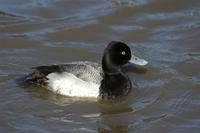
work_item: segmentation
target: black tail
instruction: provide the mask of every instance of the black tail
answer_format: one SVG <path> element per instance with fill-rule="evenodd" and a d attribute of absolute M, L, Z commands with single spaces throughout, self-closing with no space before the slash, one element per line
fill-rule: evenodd
<path fill-rule="evenodd" d="M 59 66 L 57 65 L 53 65 L 51 66 L 40 66 L 32 68 L 33 70 L 30 74 L 26 76 L 24 82 L 26 83 L 24 84 L 33 85 L 42 86 L 46 86 L 46 81 L 48 80 L 46 76 L 50 73 L 55 72 L 60 72 L 61 70 Z"/>

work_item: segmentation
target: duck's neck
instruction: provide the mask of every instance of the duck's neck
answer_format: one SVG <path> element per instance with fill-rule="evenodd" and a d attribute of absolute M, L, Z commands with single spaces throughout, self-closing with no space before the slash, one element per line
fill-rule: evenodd
<path fill-rule="evenodd" d="M 110 58 L 109 57 L 109 56 L 104 55 L 102 61 L 102 66 L 103 72 L 108 74 L 113 75 L 121 73 L 121 70 L 119 65 L 114 64 Z"/>
<path fill-rule="evenodd" d="M 131 88 L 131 83 L 128 77 L 128 76 L 121 72 L 120 66 L 115 65 L 107 58 L 103 57 L 102 63 L 103 73 L 103 80 L 101 81 L 100 92 L 100 98 L 105 99 L 113 99 L 119 96 L 127 95 L 130 92 Z"/>

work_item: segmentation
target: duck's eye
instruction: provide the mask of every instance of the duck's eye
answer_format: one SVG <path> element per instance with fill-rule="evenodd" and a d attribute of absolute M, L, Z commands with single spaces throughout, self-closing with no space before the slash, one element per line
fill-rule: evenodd
<path fill-rule="evenodd" d="M 122 50 L 121 55 L 126 55 L 126 53 L 127 52 L 123 51 Z"/>

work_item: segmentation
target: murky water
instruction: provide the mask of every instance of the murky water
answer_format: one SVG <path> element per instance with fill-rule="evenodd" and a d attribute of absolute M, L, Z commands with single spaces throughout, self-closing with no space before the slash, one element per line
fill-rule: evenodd
<path fill-rule="evenodd" d="M 62 133 L 76 132 L 85 133 L 91 133 L 95 132 L 104 133 L 141 133 L 147 132 L 156 133 L 162 132 L 179 133 L 199 133 L 200 129 L 200 46 L 200 0 L 101 0 L 75 0 L 19 0 L 15 1 L 11 0 L 0 0 L 0 111 L 0 133 L 53 133 L 57 132 Z M 17 79 L 30 72 L 30 67 L 39 65 L 61 63 L 82 60 L 86 60 L 100 62 L 103 49 L 111 40 L 120 40 L 129 44 L 135 53 L 149 61 L 148 70 L 145 74 L 131 73 L 129 75 L 139 86 L 137 94 L 131 94 L 129 99 L 118 103 L 99 103 L 94 101 L 75 99 L 56 95 L 43 89 L 33 88 L 25 88 L 21 87 L 16 83 Z"/>

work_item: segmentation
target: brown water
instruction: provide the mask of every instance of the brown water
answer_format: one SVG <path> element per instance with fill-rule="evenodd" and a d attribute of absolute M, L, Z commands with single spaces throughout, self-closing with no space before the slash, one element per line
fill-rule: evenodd
<path fill-rule="evenodd" d="M 87 0 L 56 0 L 52 1 L 48 0 L 0 0 L 0 106 L 0 133 L 72 133 L 70 132 L 91 133 L 95 132 L 104 133 L 162 133 L 166 132 L 175 133 L 200 133 L 200 70 L 200 1 L 198 0 Z M 61 63 L 82 60 L 86 60 L 100 62 L 103 49 L 111 40 L 120 40 L 128 43 L 133 51 L 138 55 L 149 61 L 148 70 L 145 74 L 130 73 L 131 80 L 137 82 L 139 91 L 130 95 L 128 99 L 119 103 L 99 103 L 94 101 L 75 99 L 56 95 L 45 90 L 34 88 L 25 88 L 21 87 L 16 83 L 19 78 L 30 72 L 30 67 L 39 65 Z"/>

